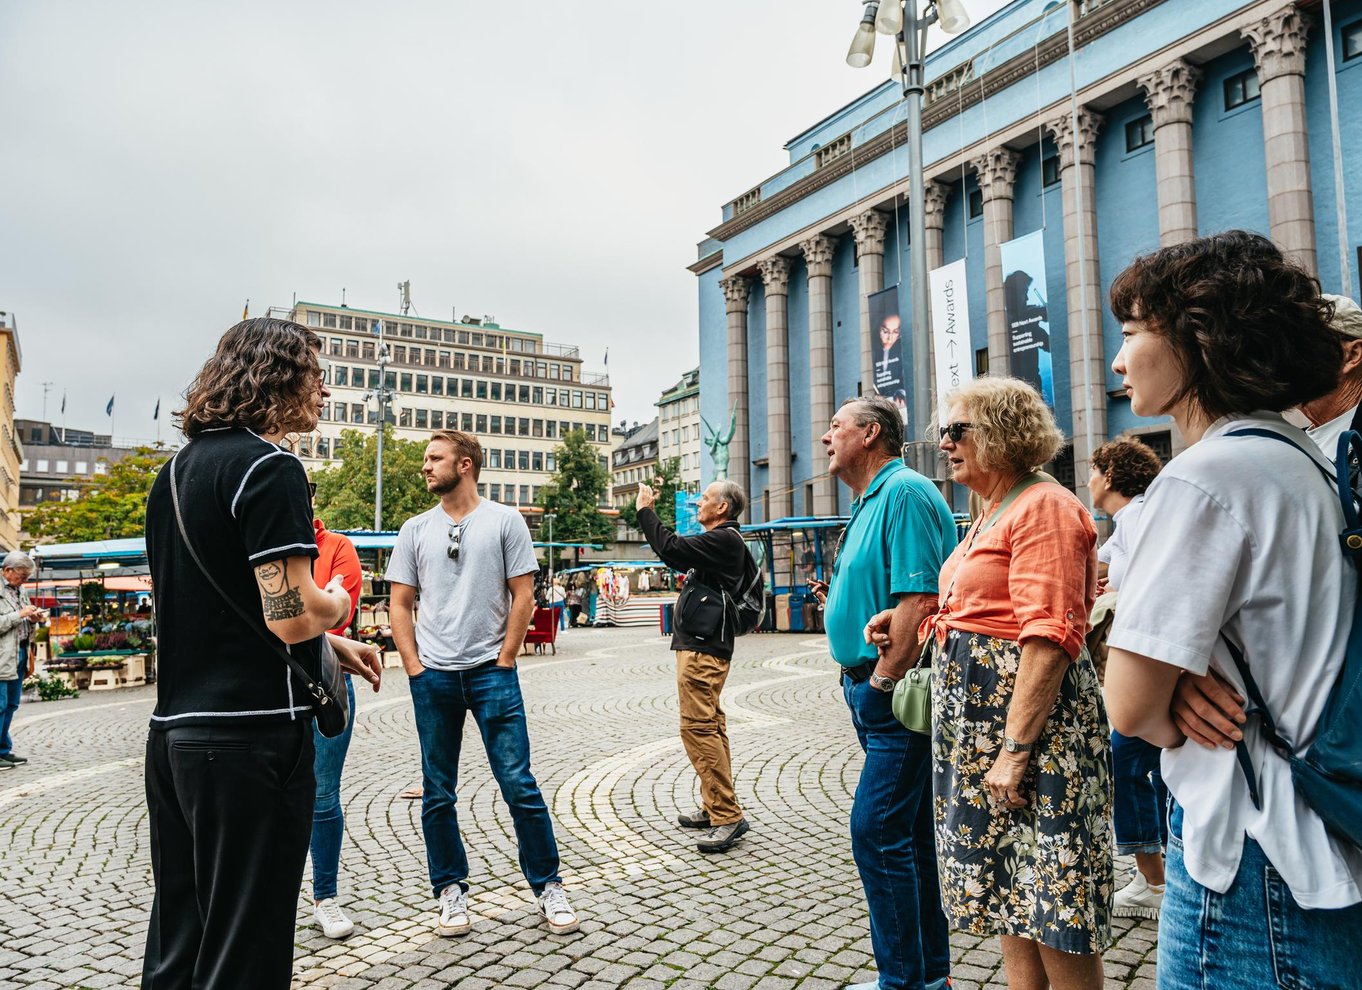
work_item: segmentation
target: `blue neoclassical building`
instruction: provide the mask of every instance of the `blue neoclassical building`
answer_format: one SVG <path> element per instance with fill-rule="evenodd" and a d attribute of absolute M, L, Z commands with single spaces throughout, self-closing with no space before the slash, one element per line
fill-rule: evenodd
<path fill-rule="evenodd" d="M 846 512 L 849 496 L 827 476 L 819 439 L 840 400 L 874 388 L 876 360 L 870 333 L 870 297 L 897 283 L 901 325 L 910 326 L 909 251 L 924 250 L 929 270 L 963 260 L 971 362 L 978 373 L 1013 371 L 1016 340 L 1009 335 L 1003 255 L 1024 234 L 1043 256 L 1036 279 L 1047 288 L 1053 408 L 1073 444 L 1051 468 L 1083 497 L 1091 446 L 1119 433 L 1140 434 L 1166 457 L 1182 445 L 1172 425 L 1135 418 L 1110 366 L 1121 332 L 1104 304 L 1109 283 L 1134 255 L 1200 234 L 1238 227 L 1262 231 L 1318 275 L 1325 290 L 1356 296 L 1362 222 L 1362 0 L 1336 0 L 1326 33 L 1321 2 L 1214 0 L 1016 0 L 929 56 L 923 125 L 927 224 L 924 244 L 908 244 L 906 133 L 899 85 L 888 80 L 788 142 L 790 165 L 723 205 L 722 221 L 698 247 L 701 412 L 708 422 L 726 424 L 737 409 L 728 473 L 749 488 L 754 520 Z M 1330 93 L 1330 48 L 1340 135 L 1335 145 Z M 1075 110 L 1071 97 L 1068 17 L 1073 16 Z M 1336 194 L 1336 148 L 1343 164 L 1342 202 Z M 901 374 L 911 404 L 912 374 Z"/>

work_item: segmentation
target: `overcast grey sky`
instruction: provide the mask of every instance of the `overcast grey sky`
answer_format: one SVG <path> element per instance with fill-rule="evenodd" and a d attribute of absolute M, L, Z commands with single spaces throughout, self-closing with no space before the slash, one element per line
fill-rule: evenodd
<path fill-rule="evenodd" d="M 857 0 L 691 0 L 683 4 L 589 0 L 566 3 L 445 0 L 211 2 L 194 0 L 5 0 L 0 3 L 0 309 L 17 314 L 24 362 L 16 396 L 18 416 L 40 418 L 48 381 L 47 417 L 55 421 L 65 392 L 69 427 L 108 431 L 105 403 L 117 392 L 114 427 L 119 437 L 154 438 L 153 405 L 162 397 L 162 432 L 171 435 L 168 413 L 220 334 L 251 300 L 252 316 L 299 299 L 338 303 L 388 311 L 397 305 L 396 282 L 410 278 L 415 309 L 426 317 L 493 314 L 502 325 L 581 346 L 587 370 L 599 372 L 608 345 L 617 418 L 650 419 L 657 394 L 698 361 L 694 245 L 719 221 L 721 205 L 784 166 L 786 140 L 886 77 L 888 50 L 867 70 L 849 70 L 842 61 L 861 7 Z M 966 0 L 977 19 L 1001 0 Z"/>

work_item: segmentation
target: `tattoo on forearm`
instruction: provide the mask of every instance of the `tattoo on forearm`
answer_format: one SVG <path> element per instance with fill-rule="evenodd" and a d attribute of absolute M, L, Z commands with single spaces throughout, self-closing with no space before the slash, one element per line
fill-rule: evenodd
<path fill-rule="evenodd" d="M 283 561 L 261 564 L 256 569 L 257 581 L 261 590 L 264 616 L 267 621 L 280 621 L 304 615 L 305 609 L 300 589 L 290 587 L 287 570 Z"/>

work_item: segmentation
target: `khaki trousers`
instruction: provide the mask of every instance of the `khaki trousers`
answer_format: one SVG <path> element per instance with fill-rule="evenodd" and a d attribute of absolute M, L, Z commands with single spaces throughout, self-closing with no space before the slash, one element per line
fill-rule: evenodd
<path fill-rule="evenodd" d="M 712 827 L 738 822 L 744 817 L 734 792 L 729 744 L 726 731 L 726 718 L 720 706 L 720 696 L 729 671 L 729 662 L 705 653 L 684 650 L 676 652 L 681 741 L 699 778 L 702 806 L 709 815 Z"/>

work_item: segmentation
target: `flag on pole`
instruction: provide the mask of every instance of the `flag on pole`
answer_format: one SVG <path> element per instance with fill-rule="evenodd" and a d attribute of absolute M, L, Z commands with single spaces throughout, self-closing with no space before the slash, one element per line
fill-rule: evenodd
<path fill-rule="evenodd" d="M 604 362 L 603 362 L 608 368 L 608 346 L 605 351 Z"/>
<path fill-rule="evenodd" d="M 115 397 L 111 395 L 106 407 L 106 415 L 112 418 L 114 407 Z"/>
<path fill-rule="evenodd" d="M 159 420 L 159 413 L 160 401 L 158 397 L 155 407 L 153 415 L 153 420 L 155 421 Z"/>
<path fill-rule="evenodd" d="M 64 390 L 61 406 L 61 413 L 64 414 L 66 407 L 66 393 Z"/>
<path fill-rule="evenodd" d="M 249 298 L 246 298 L 245 304 L 243 308 L 242 319 L 243 321 L 249 318 Z"/>

